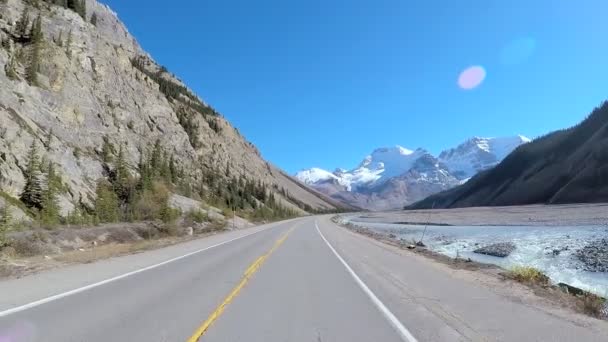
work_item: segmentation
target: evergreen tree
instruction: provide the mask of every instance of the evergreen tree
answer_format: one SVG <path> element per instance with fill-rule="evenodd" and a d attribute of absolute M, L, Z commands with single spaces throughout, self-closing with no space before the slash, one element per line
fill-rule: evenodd
<path fill-rule="evenodd" d="M 72 30 L 70 30 L 68 34 L 68 37 L 65 44 L 66 49 L 66 53 L 69 59 L 70 57 L 71 59 L 71 48 L 73 40 Z"/>
<path fill-rule="evenodd" d="M 42 209 L 43 205 L 43 195 L 42 178 L 40 170 L 40 159 L 35 139 L 30 148 L 28 155 L 28 161 L 26 169 L 24 172 L 24 176 L 26 183 L 22 194 L 21 195 L 21 201 L 29 207 L 31 208 Z"/>
<path fill-rule="evenodd" d="M 93 13 L 91 17 L 90 21 L 92 25 L 97 26 L 97 24 L 98 18 L 96 13 Z"/>
<path fill-rule="evenodd" d="M 139 166 L 138 164 L 139 169 L 140 177 L 138 185 L 138 189 L 141 191 L 145 189 L 150 189 L 152 185 L 152 173 L 150 167 L 149 161 L 145 153 L 140 154 Z"/>
<path fill-rule="evenodd" d="M 29 12 L 27 6 L 25 6 L 23 10 L 19 20 L 16 22 L 15 29 L 15 34 L 19 37 L 23 39 L 27 36 L 30 23 Z"/>
<path fill-rule="evenodd" d="M 160 170 L 162 158 L 162 148 L 161 144 L 160 139 L 157 139 L 154 146 L 150 160 L 150 166 L 152 169 L 153 174 L 156 175 L 160 174 Z"/>
<path fill-rule="evenodd" d="M 113 160 L 113 155 L 115 152 L 114 147 L 110 142 L 108 137 L 104 135 L 103 139 L 102 152 L 102 159 L 104 163 L 111 163 Z"/>
<path fill-rule="evenodd" d="M 79 3 L 78 11 L 77 11 L 80 16 L 85 20 L 86 20 L 86 11 L 87 13 L 86 6 L 86 0 L 80 0 Z"/>
<path fill-rule="evenodd" d="M 40 61 L 40 53 L 43 36 L 41 25 L 41 19 L 40 14 L 33 23 L 30 36 L 33 44 L 30 59 L 28 66 L 26 70 L 26 79 L 30 85 L 38 85 L 38 79 L 37 77 L 39 69 Z"/>
<path fill-rule="evenodd" d="M 33 23 L 30 32 L 30 36 L 33 43 L 38 43 L 43 40 L 42 21 L 40 14 L 39 14 Z"/>
<path fill-rule="evenodd" d="M 47 176 L 47 185 L 43 196 L 43 200 L 41 214 L 40 218 L 42 223 L 49 226 L 53 226 L 59 223 L 59 207 L 56 196 L 58 191 L 57 177 L 54 166 L 52 162 L 50 162 L 48 167 Z"/>
<path fill-rule="evenodd" d="M 14 80 L 18 78 L 16 68 L 16 63 L 17 65 L 16 59 L 13 55 L 11 57 L 5 66 L 5 73 L 8 79 Z"/>
<path fill-rule="evenodd" d="M 98 182 L 96 190 L 95 212 L 100 222 L 104 223 L 111 222 L 117 222 L 119 219 L 119 200 L 116 194 L 113 189 L 112 185 L 107 182 L 103 180 Z"/>
<path fill-rule="evenodd" d="M 118 197 L 122 204 L 127 204 L 131 202 L 133 197 L 132 180 L 127 161 L 126 160 L 123 147 L 121 144 L 118 154 L 116 158 L 115 167 L 111 179 L 110 178 L 114 191 Z"/>
<path fill-rule="evenodd" d="M 6 235 L 7 231 L 11 228 L 12 222 L 12 216 L 9 205 L 5 202 L 2 208 L 0 208 L 0 247 L 4 247 L 7 243 Z"/>
<path fill-rule="evenodd" d="M 53 132 L 52 128 L 51 128 L 48 133 L 45 141 L 44 146 L 47 151 L 51 149 L 50 148 L 52 143 Z"/>
<path fill-rule="evenodd" d="M 167 183 L 171 183 L 172 179 L 171 174 L 171 170 L 169 166 L 169 157 L 166 151 L 163 151 L 162 155 L 162 159 L 160 171 L 160 175 L 163 180 Z"/>
<path fill-rule="evenodd" d="M 172 154 L 170 158 L 169 165 L 169 170 L 171 178 L 171 182 L 175 184 L 177 183 L 177 168 L 175 162 L 174 155 Z"/>

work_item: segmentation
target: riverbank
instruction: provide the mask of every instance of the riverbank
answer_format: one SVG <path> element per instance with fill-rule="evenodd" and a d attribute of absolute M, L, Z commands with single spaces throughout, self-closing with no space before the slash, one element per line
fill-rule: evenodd
<path fill-rule="evenodd" d="M 544 246 L 539 247 L 537 255 L 529 252 L 522 244 L 521 240 L 517 240 L 520 250 L 509 258 L 492 256 L 481 253 L 485 250 L 484 246 L 491 246 L 490 241 L 496 242 L 497 238 L 489 239 L 484 242 L 476 242 L 475 237 L 467 236 L 468 231 L 456 226 L 431 226 L 426 229 L 425 248 L 415 245 L 420 239 L 425 230 L 425 226 L 415 226 L 390 223 L 373 223 L 371 215 L 367 214 L 351 215 L 347 219 L 335 217 L 335 221 L 345 227 L 356 232 L 373 238 L 379 241 L 405 249 L 409 249 L 414 253 L 423 255 L 453 268 L 479 272 L 508 282 L 517 280 L 509 271 L 514 269 L 514 265 L 521 267 L 536 267 L 536 264 L 523 261 L 509 264 L 513 259 L 520 260 L 518 253 L 525 252 L 530 259 L 542 254 L 548 262 L 556 262 L 554 249 L 546 250 Z M 552 281 L 547 278 L 547 282 L 526 282 L 526 286 L 531 287 L 536 294 L 560 307 L 567 307 L 575 311 L 606 319 L 608 315 L 608 306 L 602 306 L 601 300 L 585 292 L 574 295 L 567 293 L 568 287 L 564 284 L 558 285 L 562 281 Z M 547 229 L 551 231 L 558 231 L 562 229 L 534 227 L 520 227 L 514 226 L 501 229 L 495 226 L 489 227 L 469 227 L 478 231 L 488 230 L 492 234 L 514 229 L 525 233 L 527 229 Z M 586 276 L 595 276 L 599 278 L 591 278 L 579 277 L 583 283 L 603 284 L 605 273 L 585 272 Z M 565 251 L 558 263 L 570 259 L 569 252 L 575 255 L 580 249 L 574 247 L 572 251 Z M 446 231 L 465 232 L 466 239 L 463 235 L 449 237 Z M 554 277 L 557 270 L 563 270 L 565 266 L 558 264 L 550 273 Z M 381 218 L 383 213 L 373 213 L 376 219 Z M 594 292 L 604 294 L 601 288 L 596 287 Z M 362 215 L 366 222 L 360 221 Z M 577 272 L 577 276 L 586 271 Z M 575 283 L 580 286 L 580 281 Z M 513 249 L 517 251 L 517 245 Z M 478 253 L 473 252 L 478 249 Z"/>

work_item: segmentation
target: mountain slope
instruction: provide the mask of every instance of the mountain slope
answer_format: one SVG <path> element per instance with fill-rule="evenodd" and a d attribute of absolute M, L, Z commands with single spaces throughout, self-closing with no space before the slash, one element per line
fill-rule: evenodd
<path fill-rule="evenodd" d="M 0 72 L 0 189 L 9 196 L 18 197 L 25 185 L 24 171 L 30 146 L 34 141 L 42 152 L 42 158 L 55 164 L 65 189 L 59 196 L 62 214 L 66 215 L 82 202 L 90 204 L 94 201 L 97 180 L 108 177 L 107 151 L 115 157 L 120 146 L 131 173 L 138 174 L 140 159 L 149 153 L 157 141 L 166 153 L 165 158 L 171 157 L 182 176 L 175 188 L 205 196 L 211 191 L 211 183 L 234 178 L 243 178 L 265 185 L 286 206 L 332 211 L 336 206 L 306 189 L 263 159 L 257 149 L 250 143 L 216 111 L 200 99 L 177 78 L 155 62 L 138 44 L 110 8 L 93 0 L 86 0 L 87 14 L 83 17 L 74 11 L 54 4 L 50 1 L 37 1 L 37 6 L 30 5 L 25 0 L 0 0 L 0 64 L 5 72 Z M 43 38 L 37 44 L 29 33 L 19 33 L 21 19 L 26 12 L 32 23 L 39 16 Z M 35 56 L 39 56 L 36 67 L 31 67 Z"/>
<path fill-rule="evenodd" d="M 322 193 L 345 203 L 372 210 L 395 209 L 424 198 L 430 195 L 459 185 L 478 172 L 493 167 L 507 154 L 518 146 L 530 140 L 521 136 L 499 138 L 472 138 L 456 147 L 442 152 L 438 158 L 421 148 L 412 151 L 400 146 L 376 149 L 360 163 L 358 167 L 350 171 L 339 169 L 332 173 L 323 169 L 313 168 L 298 172 L 295 177 Z"/>
<path fill-rule="evenodd" d="M 512 151 L 520 145 L 524 143 L 530 142 L 531 139 L 518 135 L 513 137 L 491 138 L 485 138 L 475 137 L 468 140 L 455 148 L 444 151 L 439 155 L 439 160 L 444 163 L 453 174 L 460 179 L 466 179 L 471 177 L 479 172 L 495 166 L 502 160 Z"/>
<path fill-rule="evenodd" d="M 608 102 L 605 102 L 578 125 L 568 129 L 557 131 L 535 140 L 518 148 L 493 169 L 480 173 L 461 186 L 433 196 L 414 204 L 410 208 L 430 208 L 435 203 L 436 208 L 452 208 L 457 207 L 514 205 L 544 203 L 548 204 L 586 202 L 608 202 Z"/>

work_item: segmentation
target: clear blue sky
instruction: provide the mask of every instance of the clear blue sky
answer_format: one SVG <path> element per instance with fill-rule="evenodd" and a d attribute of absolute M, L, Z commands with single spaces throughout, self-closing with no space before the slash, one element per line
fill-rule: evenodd
<path fill-rule="evenodd" d="M 497 136 L 519 134 L 533 137 L 575 124 L 608 97 L 608 26 L 606 22 L 608 1 L 528 0 L 425 1 L 387 0 L 364 1 L 352 0 L 219 0 L 213 1 L 105 0 L 119 15 L 144 48 L 158 61 L 180 77 L 203 98 L 221 112 L 251 141 L 258 146 L 264 157 L 290 172 L 314 166 L 330 169 L 337 167 L 352 168 L 373 148 L 398 144 L 411 149 L 423 146 L 435 154 L 472 136 Z M 475 65 L 482 66 L 488 74 L 483 83 L 473 90 L 464 90 L 458 87 L 458 75 L 466 68 Z"/>

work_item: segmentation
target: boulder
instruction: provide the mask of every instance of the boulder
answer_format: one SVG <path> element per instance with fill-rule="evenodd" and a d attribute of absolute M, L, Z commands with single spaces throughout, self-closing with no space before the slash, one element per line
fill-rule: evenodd
<path fill-rule="evenodd" d="M 498 257 L 506 257 L 510 255 L 514 251 L 516 247 L 512 242 L 502 242 L 493 244 L 474 250 L 474 253 L 488 255 Z"/>

